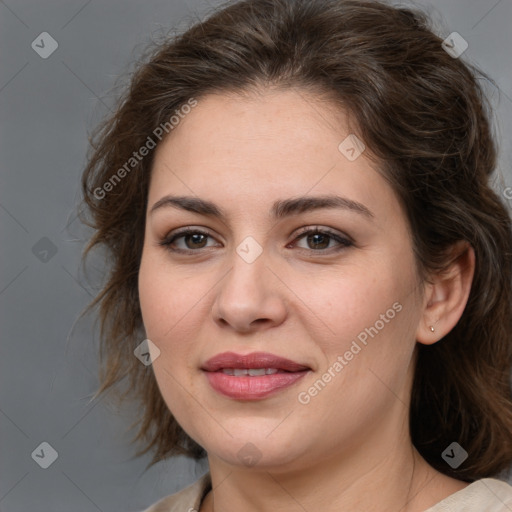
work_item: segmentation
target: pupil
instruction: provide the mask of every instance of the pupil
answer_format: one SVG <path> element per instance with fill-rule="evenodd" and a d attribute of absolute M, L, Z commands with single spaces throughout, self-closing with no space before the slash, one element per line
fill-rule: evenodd
<path fill-rule="evenodd" d="M 189 235 L 189 240 L 192 239 L 192 244 L 196 245 L 197 244 L 201 245 L 201 241 L 203 241 L 203 242 L 205 241 L 200 239 L 205 238 L 205 235 L 201 234 L 192 234 L 194 235 Z"/>
<path fill-rule="evenodd" d="M 323 234 L 316 233 L 318 234 L 309 235 L 310 240 L 312 239 L 314 240 L 313 244 L 315 244 L 315 248 L 319 248 L 319 247 L 318 243 L 320 243 L 321 247 L 320 248 L 325 248 L 327 245 L 328 247 L 329 237 Z M 324 239 L 324 243 L 322 245 L 322 238 Z"/>

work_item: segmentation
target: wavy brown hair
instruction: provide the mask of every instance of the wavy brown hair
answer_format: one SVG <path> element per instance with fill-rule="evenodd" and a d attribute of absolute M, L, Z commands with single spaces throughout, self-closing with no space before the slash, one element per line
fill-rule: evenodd
<path fill-rule="evenodd" d="M 81 182 L 87 214 L 83 220 L 95 230 L 83 256 L 97 246 L 107 250 L 109 264 L 105 285 L 90 307 L 98 307 L 101 324 L 100 381 L 97 397 L 128 377 L 128 387 L 123 395 L 140 400 L 142 411 L 135 440 L 144 442 L 142 454 L 153 450 L 152 464 L 175 453 L 201 458 L 206 452 L 182 430 L 162 399 L 151 366 L 145 367 L 133 356 L 133 349 L 145 338 L 138 296 L 138 272 L 143 244 L 148 188 L 154 149 L 115 182 L 111 179 L 154 134 L 155 130 L 193 97 L 198 101 L 210 92 L 243 92 L 260 85 L 326 93 L 345 111 L 401 201 L 410 224 L 418 267 L 423 278 L 446 267 L 448 249 L 459 240 L 469 241 L 476 254 L 476 268 L 468 303 L 457 325 L 442 340 L 430 346 L 419 345 L 410 408 L 410 428 L 413 444 L 427 461 L 442 473 L 467 481 L 490 476 L 508 468 L 512 460 L 512 406 L 510 376 L 512 361 L 511 261 L 512 249 L 511 221 L 506 208 L 489 183 L 497 162 L 497 151 L 490 121 L 491 110 L 480 79 L 495 83 L 477 67 L 447 54 L 424 11 L 371 1 L 349 0 L 246 0 L 228 4 L 185 31 L 157 44 L 137 67 L 115 113 L 98 128 L 92 139 L 92 150 Z M 455 440 L 470 454 L 458 469 L 451 469 L 441 458 L 442 451 Z"/>

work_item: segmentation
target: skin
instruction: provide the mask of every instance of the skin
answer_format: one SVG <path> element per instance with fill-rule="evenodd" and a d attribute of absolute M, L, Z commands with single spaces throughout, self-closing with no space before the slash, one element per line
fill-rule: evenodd
<path fill-rule="evenodd" d="M 351 162 L 337 147 L 352 132 L 346 116 L 326 100 L 302 90 L 260 90 L 242 95 L 218 94 L 201 97 L 198 104 L 157 148 L 150 183 L 145 240 L 139 276 L 140 303 L 147 336 L 161 351 L 152 366 L 164 401 L 185 431 L 207 450 L 213 488 L 202 504 L 201 511 L 298 511 L 309 510 L 422 511 L 468 485 L 436 471 L 423 460 L 409 440 L 408 408 L 416 343 L 434 344 L 455 326 L 466 304 L 474 269 L 473 249 L 461 243 L 453 248 L 454 261 L 445 274 L 431 277 L 431 283 L 419 282 L 407 219 L 394 192 L 365 152 Z M 200 368 L 207 359 L 226 350 L 245 354 L 264 350 L 309 366 L 312 370 L 296 384 L 266 399 L 251 402 L 231 399 L 214 392 Z M 352 341 L 398 301 L 402 308 L 307 405 L 298 402 L 298 393 L 306 391 L 350 348 Z M 363 204 L 373 216 L 348 209 L 317 209 L 276 220 L 269 216 L 273 202 L 280 199 L 335 194 Z M 165 206 L 151 210 L 166 195 L 193 196 L 214 202 L 227 216 L 223 219 Z M 250 235 L 264 251 L 250 264 L 235 249 Z M 300 236 L 299 228 L 328 229 L 354 243 L 346 247 L 331 237 Z M 183 237 L 166 246 L 160 243 L 186 226 L 208 232 L 209 237 Z M 256 447 L 259 459 L 254 466 L 247 466 L 237 454 L 249 441 Z M 188 255 L 170 249 L 189 249 Z"/>

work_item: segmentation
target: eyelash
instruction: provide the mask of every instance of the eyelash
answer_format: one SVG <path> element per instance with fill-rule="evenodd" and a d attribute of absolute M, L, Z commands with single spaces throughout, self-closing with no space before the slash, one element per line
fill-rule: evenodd
<path fill-rule="evenodd" d="M 353 245 L 353 241 L 348 238 L 343 237 L 336 233 L 328 229 L 317 227 L 306 227 L 301 230 L 293 241 L 292 243 L 294 243 L 308 235 L 313 235 L 318 234 L 327 236 L 339 243 L 339 246 L 332 251 L 333 248 L 323 249 L 318 250 L 312 249 L 305 249 L 301 248 L 301 250 L 317 254 L 324 252 L 339 252 Z M 200 250 L 206 248 L 194 249 L 182 249 L 172 248 L 171 246 L 175 241 L 188 235 L 198 234 L 213 238 L 210 233 L 196 228 L 186 228 L 184 229 L 166 237 L 166 238 L 159 242 L 159 245 L 174 253 L 189 254 L 197 254 Z"/>

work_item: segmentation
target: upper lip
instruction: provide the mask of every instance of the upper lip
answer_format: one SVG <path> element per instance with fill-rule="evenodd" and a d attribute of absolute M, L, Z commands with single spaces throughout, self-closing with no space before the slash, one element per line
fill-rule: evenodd
<path fill-rule="evenodd" d="M 213 372 L 226 368 L 243 369 L 274 368 L 292 372 L 302 371 L 311 369 L 309 367 L 279 356 L 270 353 L 260 352 L 256 352 L 244 355 L 231 352 L 225 352 L 216 355 L 205 362 L 201 368 L 206 371 Z"/>

